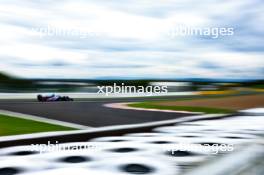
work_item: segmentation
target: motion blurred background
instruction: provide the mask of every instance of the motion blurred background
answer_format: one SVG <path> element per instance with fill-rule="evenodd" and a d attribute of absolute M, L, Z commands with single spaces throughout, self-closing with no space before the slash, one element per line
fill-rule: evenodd
<path fill-rule="evenodd" d="M 132 0 L 74 0 L 0 0 L 0 175 L 27 174 L 33 175 L 50 174 L 110 174 L 157 174 L 161 175 L 184 174 L 227 174 L 244 175 L 263 174 L 264 155 L 263 151 L 264 71 L 264 4 L 262 0 L 242 0 L 238 1 L 222 0 L 142 0 L 138 1 Z M 148 98 L 144 93 L 139 99 L 136 93 L 117 99 L 103 95 L 103 100 L 99 98 L 98 86 L 110 86 L 115 83 L 119 85 L 136 86 L 168 86 L 168 94 Z M 88 151 L 64 152 L 47 152 L 42 155 L 26 150 L 32 147 L 15 147 L 20 145 L 51 142 L 64 141 L 69 146 L 81 144 L 100 144 L 105 143 L 107 147 L 96 153 Z M 180 151 L 173 155 L 161 151 L 163 145 L 177 144 L 182 141 L 197 144 L 208 144 L 212 146 L 224 143 L 234 144 L 237 150 L 229 154 L 222 152 L 216 155 L 184 151 Z M 37 102 L 36 94 L 57 94 L 74 98 L 74 102 Z M 160 124 L 149 125 L 145 122 L 156 122 Z M 36 167 L 32 165 L 32 161 L 38 162 Z"/>
<path fill-rule="evenodd" d="M 194 0 L 142 1 L 106 1 L 102 0 L 94 1 L 79 0 L 75 1 L 64 0 L 60 1 L 2 0 L 0 8 L 0 68 L 1 72 L 0 79 L 1 84 L 0 91 L 33 91 L 44 88 L 44 91 L 64 90 L 71 91 L 91 91 L 90 86 L 94 84 L 96 80 L 140 80 L 171 81 L 192 82 L 176 84 L 179 86 L 188 87 L 187 90 L 194 88 L 201 82 L 207 83 L 202 89 L 213 89 L 223 87 L 221 83 L 236 83 L 228 86 L 244 85 L 256 88 L 262 87 L 264 74 L 263 43 L 263 29 L 264 19 L 262 11 L 264 10 L 263 2 L 259 0 L 247 0 L 237 1 L 203 0 L 198 3 Z M 232 28 L 234 35 L 220 35 L 215 38 L 212 34 L 176 35 L 178 28 L 189 28 L 194 30 L 219 28 Z"/>
<path fill-rule="evenodd" d="M 74 1 L 64 0 L 56 2 L 52 1 L 37 1 L 29 0 L 23 1 L 13 0 L 9 1 L 3 0 L 0 7 L 0 42 L 1 46 L 0 55 L 0 99 L 35 99 L 37 94 L 52 93 L 67 95 L 76 99 L 97 98 L 98 86 L 103 86 L 123 83 L 128 86 L 149 86 L 164 85 L 168 86 L 168 96 L 183 95 L 213 96 L 262 95 L 264 91 L 264 70 L 263 47 L 262 43 L 264 35 L 263 30 L 264 18 L 262 13 L 264 9 L 263 2 L 256 0 L 245 0 L 232 2 L 215 0 L 211 1 L 205 0 L 196 4 L 195 0 L 142 1 L 127 1 L 123 3 L 119 1 L 88 1 L 80 0 Z M 251 100 L 257 101 L 258 107 L 263 102 L 250 97 Z M 239 101 L 250 101 L 246 96 L 246 100 L 240 97 Z M 250 105 L 246 107 L 257 107 Z"/>

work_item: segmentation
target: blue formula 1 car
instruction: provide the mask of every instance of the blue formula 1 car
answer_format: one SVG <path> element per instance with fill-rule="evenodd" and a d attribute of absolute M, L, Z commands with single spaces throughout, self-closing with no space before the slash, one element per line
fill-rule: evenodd
<path fill-rule="evenodd" d="M 51 95 L 43 95 L 39 94 L 38 96 L 37 94 L 37 100 L 40 102 L 47 102 L 62 101 L 73 101 L 73 99 L 68 96 L 61 96 L 53 94 Z"/>

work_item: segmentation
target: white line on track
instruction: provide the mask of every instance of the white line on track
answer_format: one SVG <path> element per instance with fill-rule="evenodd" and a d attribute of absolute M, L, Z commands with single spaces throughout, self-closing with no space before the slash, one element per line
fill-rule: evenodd
<path fill-rule="evenodd" d="M 0 110 L 0 114 L 10 116 L 8 117 L 13 117 L 25 119 L 32 120 L 36 121 L 41 122 L 52 124 L 59 125 L 72 128 L 79 129 L 90 129 L 94 127 L 90 127 L 82 125 L 72 123 L 68 122 L 61 121 L 52 119 L 50 119 L 38 116 L 26 114 L 15 112 L 4 110 Z"/>
<path fill-rule="evenodd" d="M 194 120 L 205 119 L 211 119 L 219 117 L 226 116 L 226 114 L 206 114 L 202 115 L 198 115 L 185 117 L 161 121 L 149 122 L 137 124 L 116 125 L 111 126 L 107 126 L 95 128 L 92 128 L 88 130 L 65 131 L 53 132 L 35 133 L 31 134 L 27 134 L 11 136 L 4 136 L 0 137 L 0 142 L 7 141 L 11 141 L 25 139 L 30 139 L 47 137 L 58 136 L 68 135 L 75 134 L 82 134 L 92 132 L 98 132 L 109 131 L 127 129 L 131 129 L 141 127 L 148 127 L 160 125 L 167 125 L 174 124 L 182 122 L 186 122 Z"/>
<path fill-rule="evenodd" d="M 127 105 L 135 102 L 130 102 L 128 103 L 109 103 L 102 105 L 109 108 L 124 109 L 136 110 L 145 111 L 163 112 L 176 113 L 191 114 L 204 114 L 201 112 L 195 112 L 183 111 L 169 110 L 153 109 L 142 108 L 132 107 L 131 107 Z"/>

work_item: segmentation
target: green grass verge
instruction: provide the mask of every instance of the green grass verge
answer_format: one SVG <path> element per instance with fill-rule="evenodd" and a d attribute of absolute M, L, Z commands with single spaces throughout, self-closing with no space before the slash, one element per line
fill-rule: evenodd
<path fill-rule="evenodd" d="M 23 134 L 27 134 L 40 132 L 59 131 L 63 131 L 76 130 L 73 128 L 71 128 L 58 125 L 50 124 L 47 123 L 30 120 L 13 117 L 8 116 L 4 115 L 0 115 L 0 136 L 14 135 Z"/>
<path fill-rule="evenodd" d="M 197 112 L 201 112 L 209 114 L 220 114 L 218 113 L 228 114 L 236 112 L 237 111 L 226 109 L 216 108 L 202 107 L 184 106 L 163 106 L 155 104 L 151 102 L 143 102 L 139 103 L 136 103 L 128 104 L 128 106 L 133 107 L 141 108 L 152 109 L 169 110 L 182 111 Z"/>

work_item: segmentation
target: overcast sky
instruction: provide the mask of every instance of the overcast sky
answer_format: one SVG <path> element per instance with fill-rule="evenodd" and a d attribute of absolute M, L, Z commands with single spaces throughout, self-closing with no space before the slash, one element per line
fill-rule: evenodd
<path fill-rule="evenodd" d="M 0 70 L 13 75 L 29 78 L 102 78 L 198 78 L 232 78 L 236 79 L 245 78 L 255 79 L 264 77 L 264 14 L 264 5 L 263 0 L 151 0 L 60 0 L 56 1 L 46 0 L 0 0 Z M 195 35 L 187 35 L 179 36 L 172 32 L 181 27 L 187 27 L 192 29 L 219 28 L 233 28 L 233 35 L 219 36 L 215 39 L 211 36 Z"/>

